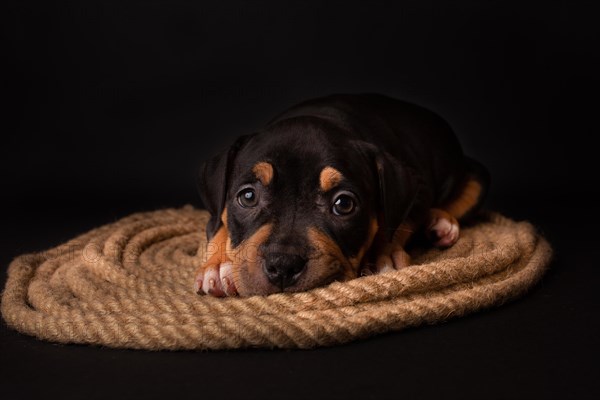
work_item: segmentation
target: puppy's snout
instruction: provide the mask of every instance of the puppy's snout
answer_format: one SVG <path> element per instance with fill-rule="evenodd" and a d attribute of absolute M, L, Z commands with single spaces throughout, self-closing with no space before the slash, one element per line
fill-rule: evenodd
<path fill-rule="evenodd" d="M 305 269 L 307 261 L 307 259 L 298 255 L 282 253 L 270 253 L 265 257 L 264 272 L 270 282 L 282 289 L 292 285 L 296 282 Z"/>

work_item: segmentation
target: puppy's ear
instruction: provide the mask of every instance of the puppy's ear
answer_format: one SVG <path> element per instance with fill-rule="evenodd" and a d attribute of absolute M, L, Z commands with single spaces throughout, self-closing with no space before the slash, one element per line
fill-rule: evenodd
<path fill-rule="evenodd" d="M 228 190 L 230 182 L 230 176 L 234 161 L 238 153 L 252 135 L 245 135 L 238 138 L 229 148 L 203 163 L 199 170 L 197 185 L 200 197 L 204 206 L 209 212 L 211 216 L 206 228 L 207 235 L 209 240 L 213 237 L 222 225 L 221 216 L 224 210 Z"/>
<path fill-rule="evenodd" d="M 376 171 L 378 187 L 378 205 L 383 217 L 383 228 L 387 239 L 391 240 L 396 230 L 407 218 L 417 203 L 417 199 L 422 193 L 422 188 L 421 181 L 414 170 L 409 166 L 401 162 L 396 158 L 387 152 L 369 143 L 361 141 L 358 141 L 354 144 L 358 145 Z"/>

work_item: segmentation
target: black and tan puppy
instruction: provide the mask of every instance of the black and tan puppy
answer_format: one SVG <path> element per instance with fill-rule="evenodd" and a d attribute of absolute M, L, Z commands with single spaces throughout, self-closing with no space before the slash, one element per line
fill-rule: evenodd
<path fill-rule="evenodd" d="M 195 291 L 215 296 L 236 295 L 247 296 L 306 290 L 332 282 L 356 278 L 365 268 L 375 273 L 407 267 L 411 260 L 404 249 L 413 232 L 424 231 L 436 246 L 445 247 L 453 245 L 459 238 L 459 221 L 473 213 L 482 202 L 488 185 L 488 174 L 480 164 L 465 156 L 449 125 L 437 115 L 421 107 L 377 94 L 356 95 L 334 95 L 305 102 L 291 108 L 276 117 L 260 132 L 241 137 L 226 151 L 204 164 L 200 171 L 199 186 L 202 200 L 212 217 L 206 229 L 209 241 L 204 264 L 196 271 Z"/>

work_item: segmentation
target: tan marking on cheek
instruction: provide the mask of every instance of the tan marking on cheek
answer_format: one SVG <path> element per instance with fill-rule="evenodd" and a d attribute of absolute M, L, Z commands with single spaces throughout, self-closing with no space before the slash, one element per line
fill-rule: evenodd
<path fill-rule="evenodd" d="M 363 245 L 359 250 L 356 256 L 349 259 L 350 262 L 354 269 L 358 269 L 363 258 L 366 252 L 371 246 L 378 231 L 379 227 L 378 222 L 376 217 L 372 217 L 370 221 L 369 228 L 366 241 Z"/>
<path fill-rule="evenodd" d="M 257 162 L 252 169 L 252 170 L 256 177 L 261 182 L 263 186 L 269 185 L 273 178 L 274 172 L 273 167 L 270 163 L 266 162 Z"/>
<path fill-rule="evenodd" d="M 221 220 L 223 225 L 217 232 L 211 240 L 207 243 L 206 247 L 206 251 L 202 258 L 204 264 L 210 260 L 216 262 L 217 259 L 227 260 L 226 255 L 226 244 L 229 240 L 228 230 L 227 225 L 227 208 L 225 207 L 221 215 Z"/>
<path fill-rule="evenodd" d="M 308 229 L 308 236 L 309 240 L 312 245 L 317 251 L 321 253 L 325 253 L 333 255 L 339 258 L 344 258 L 341 250 L 337 244 L 326 234 L 317 228 L 313 227 Z"/>
<path fill-rule="evenodd" d="M 352 269 L 352 267 L 335 241 L 326 234 L 317 228 L 313 227 L 308 229 L 308 236 L 309 242 L 315 249 L 315 255 L 319 260 L 322 268 L 329 268 L 328 261 L 337 261 L 343 269 L 341 271 L 346 279 L 354 277 L 355 273 Z"/>
<path fill-rule="evenodd" d="M 228 229 L 223 225 L 217 232 L 214 236 L 209 242 L 206 247 L 206 252 L 203 258 L 203 264 L 219 264 L 223 262 L 228 260 L 226 253 L 227 245 L 226 244 L 229 240 Z"/>
<path fill-rule="evenodd" d="M 240 295 L 244 295 L 247 291 L 247 280 L 251 278 L 253 274 L 262 273 L 260 260 L 261 256 L 258 249 L 267 240 L 271 233 L 272 229 L 272 224 L 266 224 L 261 227 L 253 234 L 242 242 L 236 247 L 232 249 L 231 240 L 227 240 L 226 245 L 226 250 L 227 256 L 231 259 L 234 266 L 233 271 L 233 279 Z M 244 271 L 242 271 L 240 267 L 243 267 Z M 242 280 L 242 274 L 244 278 Z"/>
<path fill-rule="evenodd" d="M 334 187 L 339 184 L 343 177 L 343 175 L 336 169 L 332 167 L 326 167 L 321 171 L 319 181 L 320 179 L 320 187 L 323 192 L 327 192 Z"/>

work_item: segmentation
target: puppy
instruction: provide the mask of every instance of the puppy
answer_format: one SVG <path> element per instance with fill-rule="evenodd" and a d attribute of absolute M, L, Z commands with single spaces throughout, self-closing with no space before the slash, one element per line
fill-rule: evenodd
<path fill-rule="evenodd" d="M 199 194 L 211 217 L 206 229 L 208 240 L 204 262 L 195 275 L 195 292 L 218 296 L 244 296 L 303 291 L 333 282 L 352 279 L 363 273 L 378 273 L 407 267 L 411 260 L 404 247 L 415 232 L 424 232 L 436 247 L 450 247 L 459 239 L 459 222 L 473 214 L 482 203 L 488 188 L 489 175 L 481 164 L 465 156 L 449 125 L 434 113 L 418 106 L 377 94 L 346 95 L 338 94 L 303 102 L 278 115 L 260 132 L 240 137 L 228 150 L 204 163 L 199 174 Z"/>

